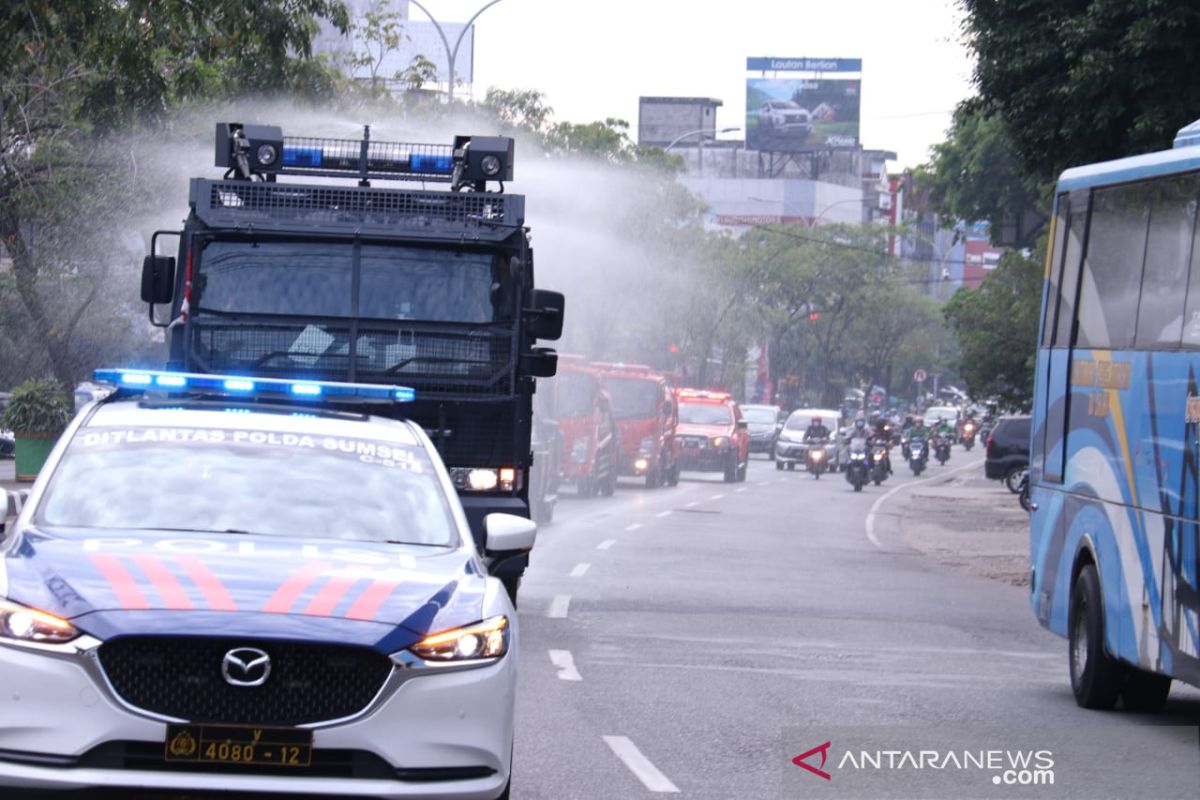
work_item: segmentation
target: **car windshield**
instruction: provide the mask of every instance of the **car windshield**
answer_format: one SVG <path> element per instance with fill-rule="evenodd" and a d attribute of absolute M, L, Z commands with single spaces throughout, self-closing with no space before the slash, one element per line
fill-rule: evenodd
<path fill-rule="evenodd" d="M 437 322 L 485 323 L 512 318 L 511 282 L 498 254 L 392 245 L 360 245 L 357 255 L 351 243 L 313 242 L 243 242 L 215 241 L 207 245 L 201 255 L 193 299 L 198 311 L 432 321 Z M 355 309 L 353 284 L 356 269 L 359 275 L 358 305 Z"/>
<path fill-rule="evenodd" d="M 806 415 L 794 414 L 786 421 L 785 428 L 792 431 L 801 431 L 807 429 L 814 419 L 814 415 Z M 826 418 L 819 415 L 815 417 L 819 419 L 824 426 L 831 431 L 835 429 L 834 421 L 830 418 Z"/>
<path fill-rule="evenodd" d="M 732 421 L 732 411 L 727 405 L 692 403 L 683 402 L 679 407 L 679 419 L 680 423 L 711 425 L 729 425 Z"/>
<path fill-rule="evenodd" d="M 657 381 L 632 378 L 608 378 L 607 383 L 612 399 L 614 417 L 619 419 L 646 418 L 657 417 L 659 409 L 660 387 Z"/>
<path fill-rule="evenodd" d="M 751 423 L 760 424 L 775 424 L 778 418 L 778 413 L 775 409 L 768 407 L 751 407 L 742 407 L 743 417 Z"/>
<path fill-rule="evenodd" d="M 37 520 L 41 525 L 113 530 L 160 529 L 370 542 L 395 542 L 452 547 L 457 540 L 448 504 L 431 462 L 420 447 L 378 440 L 252 430 L 248 429 L 147 427 L 88 427 L 75 435 L 38 509 Z"/>

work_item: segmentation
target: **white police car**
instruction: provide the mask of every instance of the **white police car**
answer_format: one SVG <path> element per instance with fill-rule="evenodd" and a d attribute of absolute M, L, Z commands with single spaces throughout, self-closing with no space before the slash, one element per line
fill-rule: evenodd
<path fill-rule="evenodd" d="M 388 797 L 507 798 L 511 760 L 517 635 L 516 615 L 500 582 L 486 573 L 446 470 L 423 431 L 411 422 L 369 415 L 353 402 L 402 399 L 409 390 L 387 387 L 126 371 L 97 373 L 121 386 L 114 395 L 84 408 L 57 445 L 18 518 L 8 521 L 0 549 L 0 797 L 19 789 L 140 788 Z M 489 550 L 531 549 L 536 527 L 526 519 L 497 514 L 486 519 Z"/>

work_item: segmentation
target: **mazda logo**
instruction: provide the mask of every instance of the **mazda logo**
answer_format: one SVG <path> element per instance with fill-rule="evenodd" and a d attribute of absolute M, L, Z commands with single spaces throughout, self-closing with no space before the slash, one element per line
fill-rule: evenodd
<path fill-rule="evenodd" d="M 229 685 L 241 687 L 255 687 L 263 685 L 271 674 L 271 658 L 265 651 L 255 648 L 244 647 L 231 650 L 224 655 L 221 666 L 222 675 Z"/>

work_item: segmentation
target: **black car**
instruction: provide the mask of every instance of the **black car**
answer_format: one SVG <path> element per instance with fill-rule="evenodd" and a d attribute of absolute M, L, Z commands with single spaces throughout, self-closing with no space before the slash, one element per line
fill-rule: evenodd
<path fill-rule="evenodd" d="M 987 439 L 986 445 L 985 476 L 990 479 L 1010 481 L 1018 479 L 1021 472 L 1027 468 L 1029 463 L 1031 418 L 1027 416 L 1001 418 L 995 425 Z"/>
<path fill-rule="evenodd" d="M 741 406 L 743 417 L 747 420 L 750 437 L 750 452 L 766 452 L 771 460 L 774 460 L 775 446 L 783 421 L 781 417 L 782 409 L 775 405 L 759 405 L 752 404 Z"/>

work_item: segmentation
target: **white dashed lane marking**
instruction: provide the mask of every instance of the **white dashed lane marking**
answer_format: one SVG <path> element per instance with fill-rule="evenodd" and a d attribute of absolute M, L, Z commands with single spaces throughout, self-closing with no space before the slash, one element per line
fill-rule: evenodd
<path fill-rule="evenodd" d="M 608 539 L 597 545 L 597 549 L 601 550 L 605 550 L 609 549 L 616 544 L 616 539 Z"/>
<path fill-rule="evenodd" d="M 569 574 L 570 577 L 583 577 L 587 572 L 590 567 L 590 563 L 583 562 L 576 565 Z"/>
<path fill-rule="evenodd" d="M 549 606 L 547 612 L 547 616 L 551 618 L 566 618 L 568 614 L 570 599 L 570 595 L 561 594 L 555 596 Z"/>
<path fill-rule="evenodd" d="M 643 527 L 643 523 L 632 523 L 625 528 L 626 531 L 635 531 Z"/>
<path fill-rule="evenodd" d="M 560 680 L 571 681 L 582 681 L 582 678 L 575 666 L 572 654 L 568 651 L 564 650 L 549 650 L 549 657 L 553 665 L 559 670 L 557 676 Z"/>
<path fill-rule="evenodd" d="M 664 518 L 672 514 L 674 512 L 671 510 L 664 510 L 666 511 L 659 512 L 654 515 L 658 518 Z"/>
<path fill-rule="evenodd" d="M 607 735 L 602 737 L 613 752 L 642 783 L 649 791 L 663 793 L 679 793 L 679 789 L 644 755 L 628 737 Z"/>

